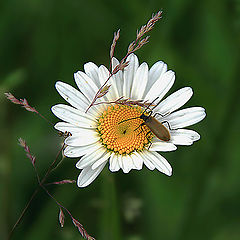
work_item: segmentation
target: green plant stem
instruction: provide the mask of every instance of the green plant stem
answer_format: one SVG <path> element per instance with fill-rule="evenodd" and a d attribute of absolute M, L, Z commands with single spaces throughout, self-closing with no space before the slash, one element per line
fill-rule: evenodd
<path fill-rule="evenodd" d="M 30 205 L 32 201 L 38 192 L 39 190 L 39 188 L 35 189 L 35 190 L 30 199 L 23 210 L 16 222 L 13 227 L 10 233 L 9 234 L 7 239 L 10 240 L 15 229 L 19 223 L 22 219 L 25 214 L 25 213 Z"/>
<path fill-rule="evenodd" d="M 21 213 L 19 217 L 13 227 L 8 236 L 7 240 L 10 240 L 17 226 L 20 222 L 25 214 L 31 203 L 34 198 L 38 192 L 39 191 L 39 187 L 41 187 L 46 180 L 47 178 L 54 168 L 53 168 L 57 160 L 65 145 L 63 143 L 63 145 L 59 151 L 56 157 L 49 167 L 46 173 L 42 179 L 40 183 L 39 181 L 38 187 L 35 190 L 30 198 L 30 199 Z M 36 174 L 38 173 L 35 170 Z"/>

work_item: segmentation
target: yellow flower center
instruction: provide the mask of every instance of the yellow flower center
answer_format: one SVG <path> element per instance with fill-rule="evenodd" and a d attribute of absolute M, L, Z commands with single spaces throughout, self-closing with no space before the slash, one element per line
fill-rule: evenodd
<path fill-rule="evenodd" d="M 144 121 L 140 117 L 143 111 L 140 106 L 132 107 L 124 105 L 115 105 L 108 108 L 101 116 L 98 121 L 98 133 L 99 131 L 101 141 L 107 149 L 119 154 L 129 154 L 134 151 L 140 151 L 144 149 L 148 145 L 153 136 L 149 129 L 146 125 L 141 125 Z M 137 119 L 131 119 L 135 117 Z"/>

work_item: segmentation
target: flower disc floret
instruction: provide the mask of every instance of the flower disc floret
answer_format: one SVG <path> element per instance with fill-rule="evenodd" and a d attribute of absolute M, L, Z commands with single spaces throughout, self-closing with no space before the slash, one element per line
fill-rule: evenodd
<path fill-rule="evenodd" d="M 134 107 L 123 105 L 116 105 L 107 108 L 99 119 L 98 122 L 98 130 L 100 137 L 102 143 L 107 149 L 119 154 L 129 154 L 135 151 L 140 151 L 144 149 L 148 144 L 149 146 L 150 141 L 153 136 L 148 127 L 141 124 L 145 121 L 139 118 L 143 111 L 141 107 L 138 106 Z"/>

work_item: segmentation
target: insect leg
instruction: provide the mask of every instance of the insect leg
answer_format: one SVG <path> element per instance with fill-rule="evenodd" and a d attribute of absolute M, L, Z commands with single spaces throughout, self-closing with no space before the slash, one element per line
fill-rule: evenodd
<path fill-rule="evenodd" d="M 143 127 L 144 123 L 142 123 L 135 129 L 133 130 L 136 131 L 140 126 L 141 128 L 141 130 L 138 134 L 138 135 L 143 132 Z"/>
<path fill-rule="evenodd" d="M 148 141 L 148 143 L 150 143 L 148 147 L 148 151 L 149 150 L 152 144 L 152 143 L 149 137 L 148 136 L 151 132 L 150 130 L 146 135 L 146 137 Z"/>
<path fill-rule="evenodd" d="M 145 136 L 147 138 L 148 142 L 149 143 L 150 143 L 148 147 L 148 149 L 151 147 L 152 143 L 149 137 L 148 136 L 151 132 L 152 131 L 148 131 Z M 143 123 L 139 125 L 134 131 L 138 129 L 140 126 L 141 128 L 141 130 L 138 134 L 138 135 L 144 131 L 143 127 L 144 123 Z"/>
<path fill-rule="evenodd" d="M 167 122 L 166 120 L 161 122 L 163 125 L 163 123 L 167 123 L 168 126 L 170 130 L 173 130 L 170 125 L 168 121 Z"/>
<path fill-rule="evenodd" d="M 159 116 L 164 117 L 168 115 L 168 113 L 164 114 L 158 113 L 158 112 L 154 114 L 153 117 L 157 116 L 155 115 L 161 115 Z"/>

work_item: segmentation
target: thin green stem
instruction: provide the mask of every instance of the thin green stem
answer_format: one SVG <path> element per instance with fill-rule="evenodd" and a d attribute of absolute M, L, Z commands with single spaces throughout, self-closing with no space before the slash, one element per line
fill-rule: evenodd
<path fill-rule="evenodd" d="M 63 145 L 59 151 L 56 157 L 49 167 L 47 171 L 41 181 L 37 174 L 38 183 L 38 187 L 35 190 L 30 198 L 30 199 L 21 213 L 19 217 L 13 227 L 8 236 L 7 240 L 10 240 L 17 226 L 20 222 L 25 214 L 31 203 L 34 198 L 39 190 L 39 186 L 43 187 L 43 183 L 45 182 L 47 178 L 54 168 L 53 168 L 57 160 L 65 145 L 63 143 Z M 36 168 L 35 171 L 36 173 Z"/>
<path fill-rule="evenodd" d="M 32 201 L 38 192 L 39 190 L 39 188 L 36 188 L 30 199 L 23 210 L 16 222 L 13 227 L 9 234 L 7 239 L 10 240 L 15 229 L 22 219 L 30 205 Z"/>

